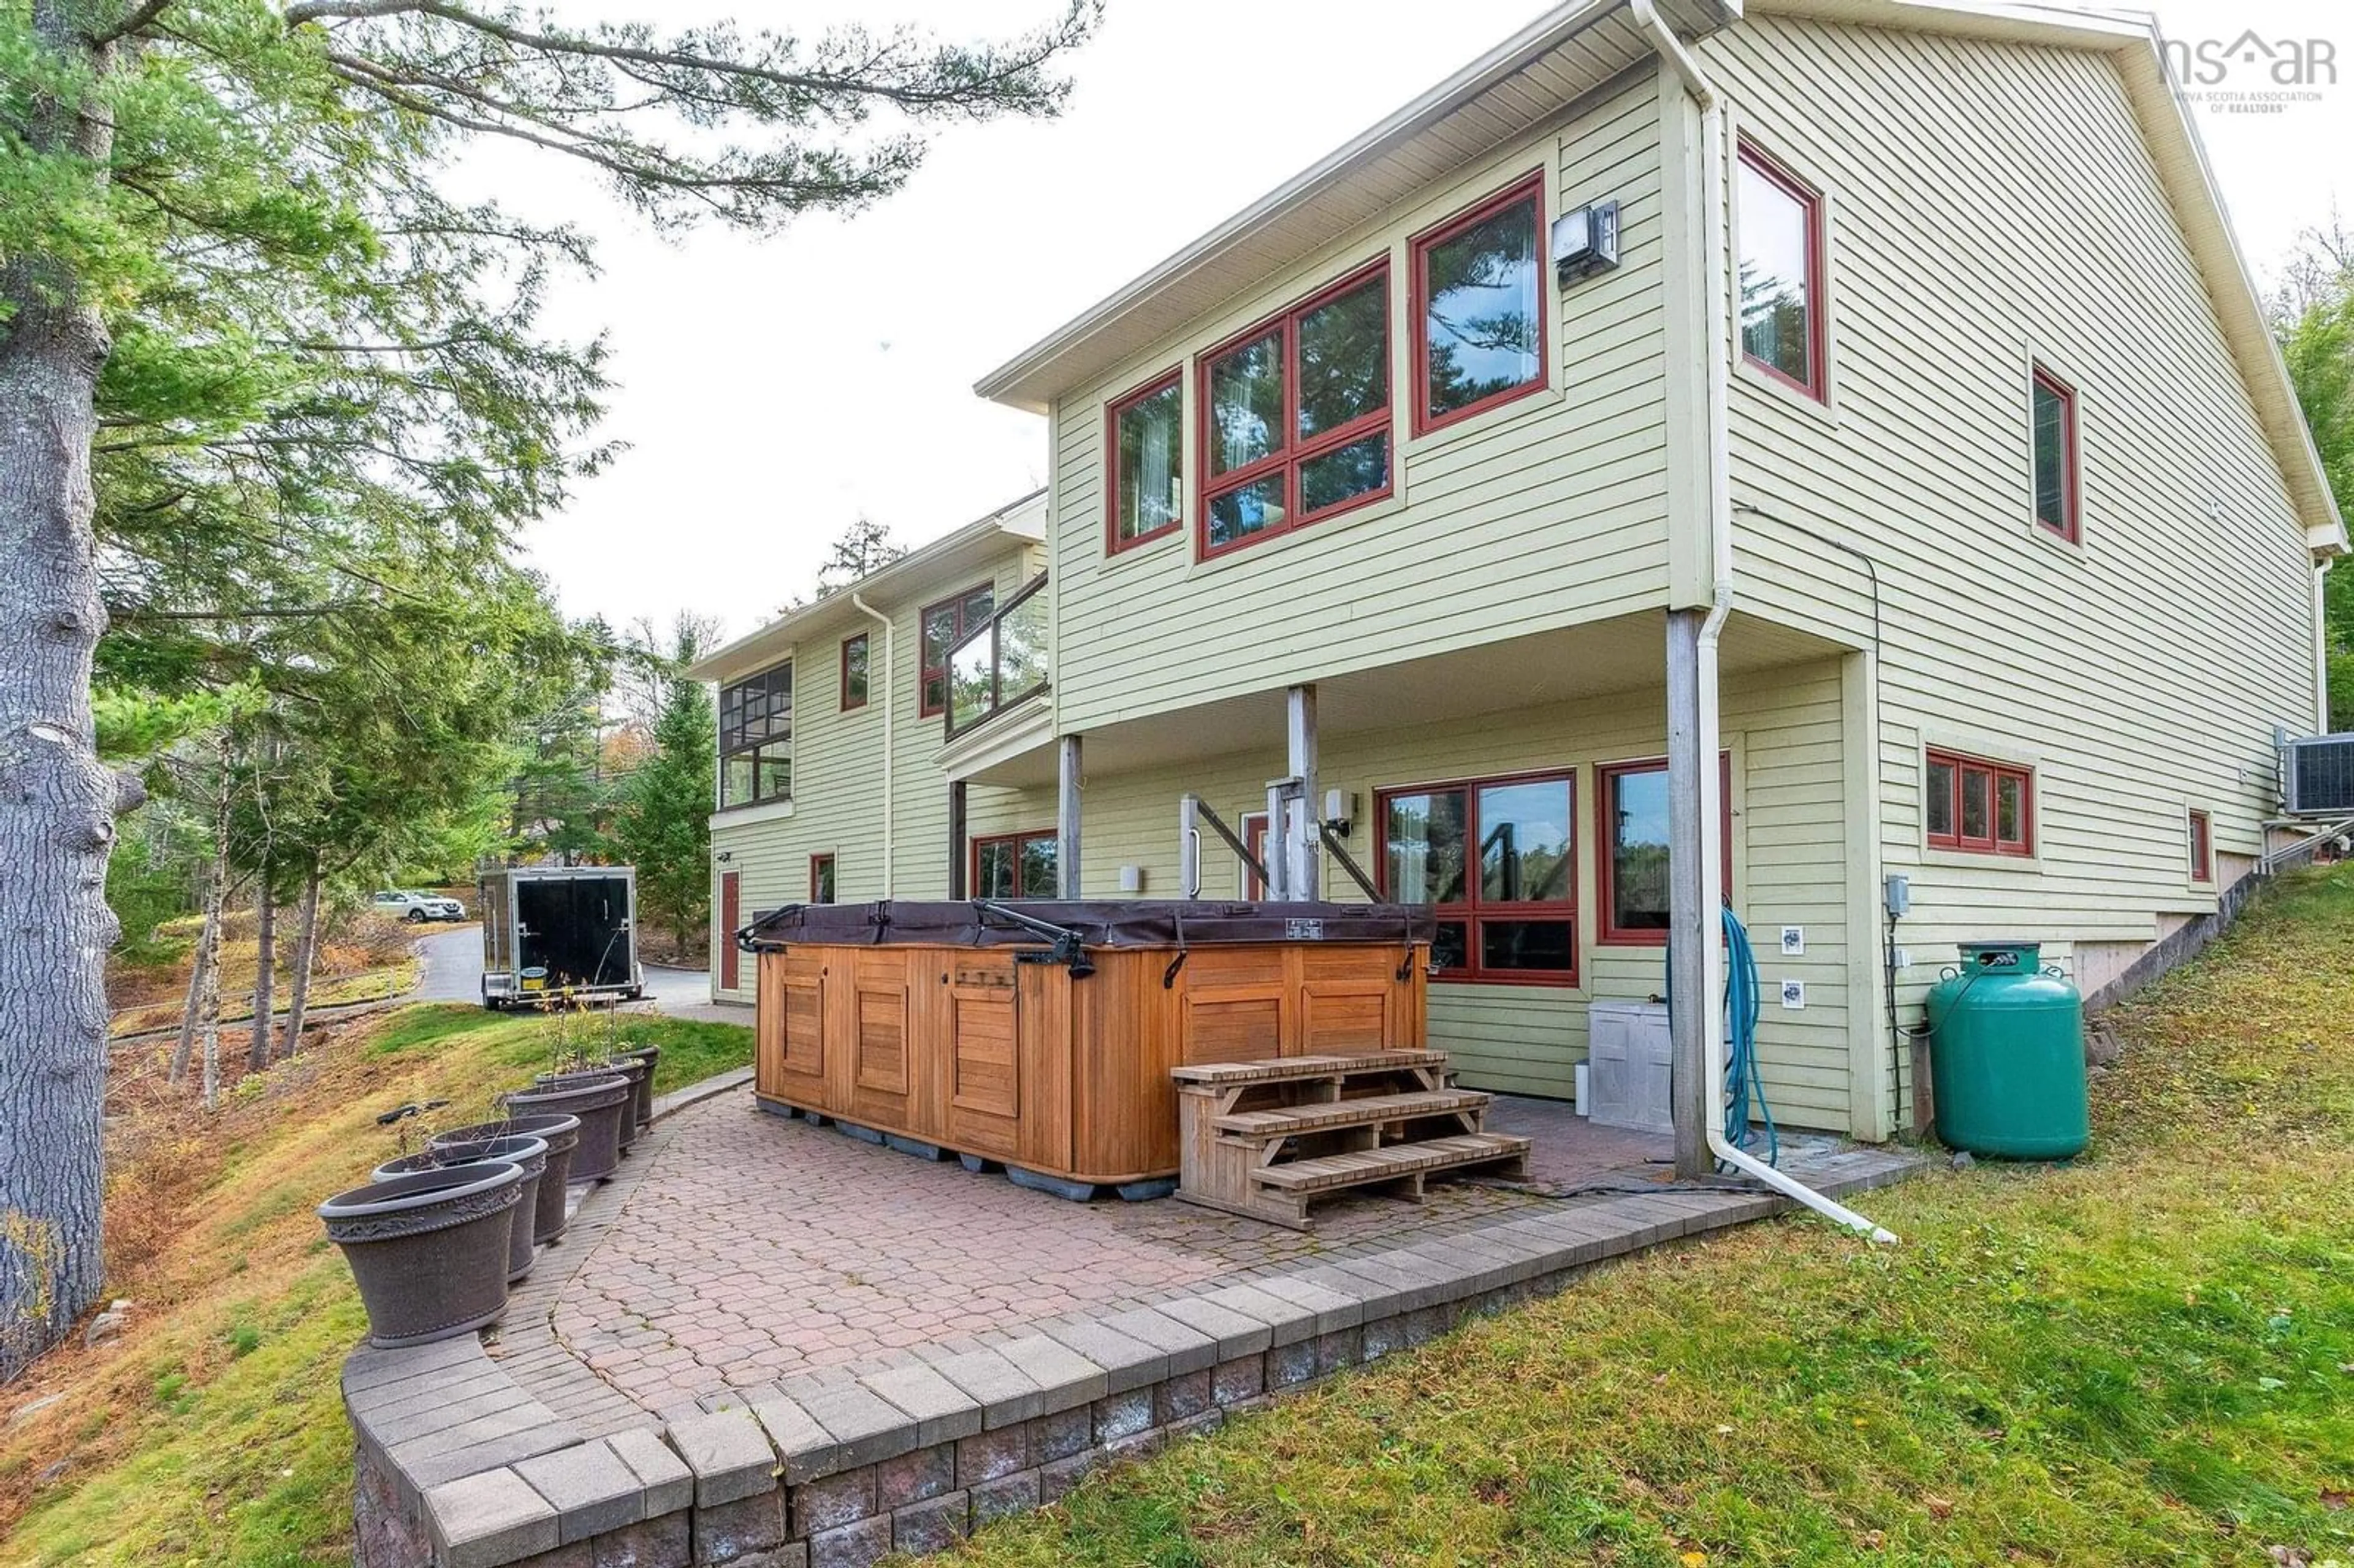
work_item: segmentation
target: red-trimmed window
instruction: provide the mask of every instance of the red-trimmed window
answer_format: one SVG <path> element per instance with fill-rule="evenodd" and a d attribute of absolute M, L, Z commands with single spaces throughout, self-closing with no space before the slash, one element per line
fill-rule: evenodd
<path fill-rule="evenodd" d="M 1196 555 L 1207 559 L 1391 493 L 1392 461 L 1389 408 L 1389 279 L 1386 260 L 1354 272 L 1278 316 L 1252 327 L 1203 355 L 1199 371 L 1204 479 Z"/>
<path fill-rule="evenodd" d="M 2214 880 L 2211 815 L 2204 810 L 2192 810 L 2189 814 L 2190 880 L 2194 884 L 2211 885 Z"/>
<path fill-rule="evenodd" d="M 1602 766 L 1596 768 L 1599 927 L 1596 940 L 1608 945 L 1660 945 L 1666 942 L 1670 925 L 1669 764 L 1663 758 Z M 1733 890 L 1731 754 L 1720 752 L 1722 885 L 1728 901 Z"/>
<path fill-rule="evenodd" d="M 1110 404 L 1107 417 L 1108 489 L 1107 552 L 1113 554 L 1175 530 L 1182 522 L 1183 455 L 1181 373 L 1173 369 L 1152 383 Z"/>
<path fill-rule="evenodd" d="M 840 708 L 845 712 L 864 707 L 869 698 L 869 634 L 862 632 L 843 640 L 841 645 L 841 683 Z"/>
<path fill-rule="evenodd" d="M 2073 543 L 2080 539 L 2080 478 L 2077 410 L 2074 389 L 2039 365 L 2031 376 L 2031 413 L 2035 521 L 2039 525 Z"/>
<path fill-rule="evenodd" d="M 1744 359 L 1763 372 L 1819 400 L 1826 397 L 1827 385 L 1823 301 L 1823 235 L 1820 195 L 1745 139 L 1739 149 L 1738 217 L 1740 244 L 1738 303 Z"/>
<path fill-rule="evenodd" d="M 810 881 L 809 902 L 817 905 L 829 905 L 835 902 L 836 890 L 835 876 L 835 857 L 832 853 L 812 854 L 810 863 Z"/>
<path fill-rule="evenodd" d="M 1056 833 L 1052 830 L 976 838 L 970 845 L 972 897 L 995 900 L 1051 899 L 1058 895 Z"/>
<path fill-rule="evenodd" d="M 1925 842 L 1929 847 L 1960 852 L 2027 857 L 2034 853 L 2034 780 L 2031 769 L 1933 748 L 1926 753 L 1924 800 Z"/>
<path fill-rule="evenodd" d="M 1543 388 L 1545 382 L 1546 305 L 1543 272 L 1543 194 L 1541 170 L 1413 239 L 1414 338 L 1416 391 L 1414 428 L 1418 435 Z"/>
<path fill-rule="evenodd" d="M 943 712 L 947 705 L 949 687 L 948 652 L 989 619 L 994 609 L 993 585 L 982 583 L 954 597 L 926 607 L 919 613 L 921 650 L 919 716 L 931 717 Z"/>
<path fill-rule="evenodd" d="M 1564 771 L 1382 789 L 1376 794 L 1376 819 L 1384 834 L 1378 882 L 1387 901 L 1431 906 L 1438 924 L 1430 962 L 1434 980 L 1574 986 L 1577 980 L 1575 775 Z"/>

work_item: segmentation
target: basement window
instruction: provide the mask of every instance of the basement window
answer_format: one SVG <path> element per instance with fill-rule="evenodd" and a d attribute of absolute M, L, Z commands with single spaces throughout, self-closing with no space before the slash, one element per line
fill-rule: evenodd
<path fill-rule="evenodd" d="M 2211 815 L 2202 809 L 2189 811 L 2190 880 L 2195 885 L 2212 885 L 2214 879 Z"/>
<path fill-rule="evenodd" d="M 832 853 L 811 855 L 810 865 L 810 887 L 809 901 L 815 905 L 829 905 L 835 902 L 835 856 Z"/>
<path fill-rule="evenodd" d="M 1599 941 L 1611 945 L 1664 945 L 1670 924 L 1668 761 L 1662 758 L 1598 767 L 1602 839 L 1598 869 Z M 1733 891 L 1731 753 L 1720 752 L 1722 891 L 1728 902 Z"/>
<path fill-rule="evenodd" d="M 1384 835 L 1379 883 L 1385 900 L 1430 906 L 1438 921 L 1429 965 L 1434 980 L 1574 986 L 1576 982 L 1575 776 L 1563 772 L 1378 790 L 1375 814 Z"/>
<path fill-rule="evenodd" d="M 2026 857 L 2034 854 L 2034 781 L 2031 769 L 1932 748 L 1925 756 L 1924 810 L 1925 841 L 1928 847 L 1965 853 Z"/>
<path fill-rule="evenodd" d="M 1048 899 L 1058 897 L 1057 836 L 1053 830 L 975 838 L 971 846 L 971 884 L 975 898 L 1000 900 Z"/>
<path fill-rule="evenodd" d="M 1391 494 L 1387 263 L 1384 260 L 1353 273 L 1278 316 L 1247 330 L 1201 357 L 1204 492 L 1196 556 L 1206 559 Z"/>

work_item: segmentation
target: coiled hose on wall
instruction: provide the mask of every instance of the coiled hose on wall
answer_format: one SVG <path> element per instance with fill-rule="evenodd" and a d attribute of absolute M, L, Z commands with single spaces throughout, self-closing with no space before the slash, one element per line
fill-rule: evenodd
<path fill-rule="evenodd" d="M 1729 907 L 1722 912 L 1727 956 L 1726 1009 L 1727 1025 L 1725 1136 L 1734 1146 L 1749 1152 L 1753 1139 L 1762 1135 L 1765 1162 L 1778 1166 L 1778 1136 L 1758 1074 L 1755 1036 L 1763 1003 L 1757 966 L 1744 927 Z M 1758 1127 L 1752 1127 L 1753 1101 Z"/>

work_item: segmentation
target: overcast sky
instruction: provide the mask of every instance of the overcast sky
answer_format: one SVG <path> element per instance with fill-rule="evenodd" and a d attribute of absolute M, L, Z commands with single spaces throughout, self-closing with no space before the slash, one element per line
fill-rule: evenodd
<path fill-rule="evenodd" d="M 531 559 L 553 578 L 567 613 L 664 622 L 681 608 L 719 616 L 730 636 L 748 631 L 810 582 L 828 543 L 861 512 L 885 522 L 908 545 L 931 539 L 1044 482 L 1044 421 L 981 401 L 970 390 L 976 378 L 1539 15 L 1543 0 L 1449 0 L 1441 7 L 1379 0 L 1113 0 L 1098 37 L 1068 61 L 1077 87 L 1061 120 L 950 130 L 902 195 L 853 219 L 812 218 L 767 240 L 706 231 L 662 241 L 557 160 L 510 152 L 478 158 L 463 174 L 531 217 L 567 218 L 598 236 L 601 276 L 557 286 L 548 324 L 569 336 L 606 334 L 617 382 L 603 434 L 631 449 L 529 538 Z M 2246 255 L 2263 280 L 2305 228 L 2354 206 L 2354 15 L 2340 0 L 2157 0 L 2169 37 L 2327 37 L 2339 46 L 2338 84 L 2274 114 L 2231 113 L 2202 104 L 2197 118 Z M 999 36 L 1044 20 L 1060 0 L 739 0 L 739 22 L 811 32 L 828 17 L 864 9 L 958 37 Z M 598 0 L 597 13 L 674 19 L 707 5 Z"/>

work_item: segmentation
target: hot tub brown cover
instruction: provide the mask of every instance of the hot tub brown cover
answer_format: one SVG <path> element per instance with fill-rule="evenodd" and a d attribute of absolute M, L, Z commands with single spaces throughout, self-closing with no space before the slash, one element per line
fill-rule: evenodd
<path fill-rule="evenodd" d="M 1158 948 L 1298 942 L 1428 943 L 1435 935 L 1435 919 L 1427 906 L 1320 902 L 1024 901 L 1012 906 L 1028 919 L 1077 933 L 1085 946 L 1096 948 Z M 781 949 L 796 943 L 975 947 L 1040 947 L 1049 939 L 976 903 L 884 901 L 873 903 L 789 906 L 769 913 L 743 929 L 738 944 L 748 951 Z"/>

